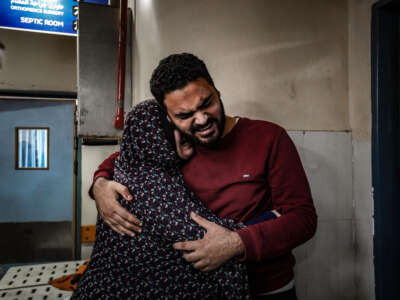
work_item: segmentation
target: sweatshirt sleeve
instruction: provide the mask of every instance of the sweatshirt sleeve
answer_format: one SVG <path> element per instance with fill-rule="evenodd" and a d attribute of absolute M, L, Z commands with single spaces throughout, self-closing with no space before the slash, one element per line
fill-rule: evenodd
<path fill-rule="evenodd" d="M 283 128 L 272 143 L 266 163 L 265 170 L 265 174 L 271 193 L 272 207 L 282 215 L 278 218 L 246 227 L 237 231 L 241 238 L 245 246 L 245 253 L 241 260 L 248 261 L 259 261 L 276 257 L 288 253 L 294 248 L 305 242 L 313 236 L 316 230 L 317 222 L 317 217 L 312 198 L 310 189 L 300 158 L 294 145 L 287 133 Z"/>
<path fill-rule="evenodd" d="M 115 161 L 119 154 L 119 152 L 116 152 L 112 154 L 101 163 L 98 167 L 93 176 L 93 180 L 89 190 L 88 192 L 90 197 L 94 200 L 93 189 L 93 185 L 97 178 L 102 177 L 109 179 L 112 179 L 114 174 L 114 169 Z"/>

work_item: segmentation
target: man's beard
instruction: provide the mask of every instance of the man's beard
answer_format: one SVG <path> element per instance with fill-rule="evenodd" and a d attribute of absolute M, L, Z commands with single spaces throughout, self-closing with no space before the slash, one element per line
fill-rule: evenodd
<path fill-rule="evenodd" d="M 180 132 L 181 136 L 181 143 L 188 142 L 194 145 L 200 145 L 209 148 L 214 148 L 217 143 L 220 139 L 223 133 L 225 126 L 226 121 L 224 108 L 223 103 L 219 99 L 221 108 L 221 115 L 219 120 L 215 118 L 211 117 L 207 120 L 207 123 L 201 126 L 195 125 L 190 128 L 191 135 L 183 131 L 175 125 L 176 129 Z M 201 140 L 195 136 L 196 132 L 204 128 L 207 128 L 211 123 L 216 123 L 217 131 L 217 135 L 210 140 L 206 142 Z"/>

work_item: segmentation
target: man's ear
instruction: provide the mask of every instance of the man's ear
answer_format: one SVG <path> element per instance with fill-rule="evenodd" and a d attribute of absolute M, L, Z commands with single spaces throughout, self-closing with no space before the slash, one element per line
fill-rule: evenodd
<path fill-rule="evenodd" d="M 169 116 L 168 113 L 166 117 L 169 122 L 172 123 L 172 121 Z"/>

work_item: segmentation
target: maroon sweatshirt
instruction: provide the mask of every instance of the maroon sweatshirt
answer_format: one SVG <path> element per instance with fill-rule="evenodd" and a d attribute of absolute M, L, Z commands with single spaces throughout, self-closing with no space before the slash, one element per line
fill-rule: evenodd
<path fill-rule="evenodd" d="M 233 129 L 218 142 L 217 146 L 212 148 L 196 147 L 196 155 L 184 165 L 183 172 L 187 186 L 213 211 L 221 218 L 229 218 L 243 222 L 258 216 L 267 210 L 275 209 L 281 214 L 279 218 L 256 224 L 237 231 L 245 245 L 245 252 L 242 258 L 248 264 L 249 281 L 253 295 L 274 290 L 282 287 L 293 279 L 293 268 L 295 260 L 291 250 L 311 238 L 316 231 L 317 217 L 313 203 L 308 182 L 295 146 L 284 129 L 272 123 L 241 118 Z M 115 153 L 101 163 L 93 178 L 103 177 L 112 178 L 115 157 L 119 154 Z"/>

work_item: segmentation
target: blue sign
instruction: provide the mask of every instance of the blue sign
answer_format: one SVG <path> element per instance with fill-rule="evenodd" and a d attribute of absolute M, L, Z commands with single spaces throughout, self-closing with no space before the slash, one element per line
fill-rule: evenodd
<path fill-rule="evenodd" d="M 74 0 L 0 0 L 0 28 L 15 29 L 29 31 L 35 31 L 55 34 L 72 35 L 76 35 L 77 31 L 78 1 Z"/>
<path fill-rule="evenodd" d="M 105 5 L 108 5 L 109 4 L 109 0 L 81 0 L 81 2 L 90 3 Z"/>

